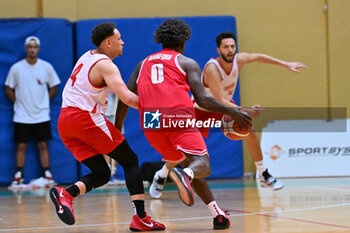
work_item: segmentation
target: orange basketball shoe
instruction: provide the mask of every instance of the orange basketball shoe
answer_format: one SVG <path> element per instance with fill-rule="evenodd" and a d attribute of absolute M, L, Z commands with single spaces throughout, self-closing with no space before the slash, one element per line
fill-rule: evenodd
<path fill-rule="evenodd" d="M 56 212 L 59 218 L 65 223 L 69 225 L 73 225 L 75 222 L 74 212 L 72 208 L 72 203 L 74 199 L 65 189 L 66 188 L 58 187 L 54 187 L 50 189 L 50 197 L 52 201 L 56 208 Z"/>
<path fill-rule="evenodd" d="M 132 231 L 160 231 L 165 230 L 165 225 L 156 221 L 152 220 L 146 213 L 146 215 L 145 217 L 141 219 L 138 215 L 134 215 L 132 219 L 132 221 L 129 228 Z"/>

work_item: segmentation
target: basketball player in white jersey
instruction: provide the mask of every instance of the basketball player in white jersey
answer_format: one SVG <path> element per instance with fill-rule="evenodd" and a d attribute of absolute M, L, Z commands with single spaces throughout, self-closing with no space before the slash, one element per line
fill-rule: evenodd
<path fill-rule="evenodd" d="M 77 160 L 85 165 L 90 169 L 91 173 L 83 177 L 78 181 L 67 188 L 59 187 L 53 187 L 50 191 L 50 197 L 55 206 L 58 217 L 65 223 L 71 225 L 75 223 L 75 219 L 72 207 L 74 198 L 101 186 L 107 183 L 110 179 L 110 170 L 103 156 L 104 153 L 118 162 L 124 168 L 126 184 L 130 194 L 135 213 L 129 228 L 133 231 L 165 230 L 165 226 L 151 219 L 145 211 L 144 202 L 144 189 L 138 162 L 138 157 L 130 148 L 124 137 L 114 125 L 103 116 L 109 103 L 107 99 L 112 90 L 125 104 L 137 109 L 140 99 L 133 93 L 129 91 L 121 76 L 118 68 L 111 60 L 122 54 L 124 43 L 114 23 L 101 23 L 92 30 L 91 41 L 96 45 L 97 49 L 88 51 L 79 58 L 70 77 L 67 82 L 63 91 L 63 100 L 62 107 L 58 122 L 58 131 L 63 142 Z"/>
<path fill-rule="evenodd" d="M 205 87 L 206 91 L 222 103 L 231 107 L 240 108 L 249 114 L 253 118 L 258 117 L 261 110 L 262 110 L 258 104 L 249 108 L 243 108 L 234 103 L 232 99 L 237 84 L 239 72 L 245 64 L 256 62 L 279 65 L 285 67 L 291 71 L 297 73 L 302 69 L 307 69 L 305 65 L 299 62 L 289 62 L 280 60 L 265 54 L 251 53 L 236 53 L 236 38 L 234 34 L 230 32 L 225 32 L 220 34 L 216 37 L 217 49 L 219 57 L 210 59 L 205 66 L 202 75 L 202 81 Z M 272 176 L 264 166 L 262 153 L 259 141 L 253 129 L 247 138 L 246 138 L 250 154 L 252 157 L 259 173 L 260 181 L 261 186 L 270 188 L 273 190 L 278 190 L 283 188 L 284 184 Z M 166 163 L 163 168 L 156 172 L 150 188 L 150 195 L 155 198 L 159 198 L 162 194 L 164 181 L 167 176 L 170 165 Z M 210 112 L 200 108 L 197 103 L 193 103 L 196 109 L 196 119 L 204 121 L 210 118 L 221 120 L 222 115 Z M 205 130 L 201 130 L 203 136 L 208 137 L 209 129 Z"/>

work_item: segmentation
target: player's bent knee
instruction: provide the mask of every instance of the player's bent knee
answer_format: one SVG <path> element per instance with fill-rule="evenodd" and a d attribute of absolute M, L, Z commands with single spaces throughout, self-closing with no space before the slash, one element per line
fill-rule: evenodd
<path fill-rule="evenodd" d="M 138 168 L 138 158 L 137 156 L 132 150 L 127 143 L 125 139 L 117 148 L 108 154 L 108 155 L 119 163 L 123 168 L 131 166 L 137 166 Z"/>
<path fill-rule="evenodd" d="M 138 167 L 138 158 L 135 153 L 131 153 L 129 154 L 125 154 L 120 157 L 117 161 L 123 168 L 130 167 L 136 167 L 134 166 Z"/>
<path fill-rule="evenodd" d="M 109 167 L 108 167 L 104 169 L 95 174 L 96 178 L 97 176 L 98 181 L 98 185 L 101 186 L 106 184 L 110 181 L 111 171 Z"/>
<path fill-rule="evenodd" d="M 99 184 L 97 185 L 102 186 L 108 183 L 110 179 L 110 169 L 107 173 L 107 171 L 102 173 L 99 173 L 98 176 Z"/>
<path fill-rule="evenodd" d="M 211 172 L 211 168 L 209 164 L 206 164 L 205 171 L 206 171 L 205 175 L 206 177 L 210 176 Z"/>
<path fill-rule="evenodd" d="M 208 176 L 212 175 L 211 174 L 211 168 L 209 166 L 208 172 Z"/>
<path fill-rule="evenodd" d="M 110 175 L 105 175 L 107 176 L 103 176 L 102 182 L 104 183 L 100 186 L 107 184 L 110 180 Z"/>
<path fill-rule="evenodd" d="M 199 165 L 198 170 L 200 175 L 201 173 L 200 178 L 204 178 L 210 176 L 211 172 L 211 168 L 209 163 L 207 162 L 202 162 L 200 166 Z"/>
<path fill-rule="evenodd" d="M 209 161 L 209 157 L 210 156 L 206 155 L 202 157 L 203 169 L 205 172 L 206 177 L 210 175 L 211 173 L 211 169 Z"/>

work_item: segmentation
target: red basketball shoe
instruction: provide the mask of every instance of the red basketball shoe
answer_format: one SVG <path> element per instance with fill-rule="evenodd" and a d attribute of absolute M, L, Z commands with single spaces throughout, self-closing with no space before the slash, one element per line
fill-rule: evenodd
<path fill-rule="evenodd" d="M 152 220 L 146 213 L 146 215 L 145 217 L 141 219 L 138 215 L 134 215 L 132 219 L 132 221 L 129 228 L 132 231 L 160 231 L 165 230 L 165 225 L 156 221 Z"/>
<path fill-rule="evenodd" d="M 74 212 L 72 208 L 72 203 L 74 199 L 65 189 L 65 188 L 58 187 L 54 187 L 50 189 L 50 196 L 52 201 L 56 208 L 56 212 L 59 218 L 65 223 L 69 225 L 73 225 L 75 222 Z"/>
<path fill-rule="evenodd" d="M 226 216 L 221 215 L 217 215 L 213 220 L 213 229 L 224 229 L 229 228 L 231 224 L 228 216 L 226 212 L 225 215 Z"/>

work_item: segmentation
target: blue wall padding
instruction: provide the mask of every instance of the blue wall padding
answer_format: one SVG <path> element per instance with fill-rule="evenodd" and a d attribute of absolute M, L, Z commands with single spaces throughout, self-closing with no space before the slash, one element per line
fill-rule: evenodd
<path fill-rule="evenodd" d="M 16 145 L 13 141 L 13 125 L 12 121 L 13 113 L 13 105 L 7 97 L 4 91 L 5 87 L 4 83 L 11 65 L 25 57 L 24 44 L 25 38 L 31 35 L 37 36 L 41 41 L 41 47 L 39 57 L 51 63 L 55 69 L 62 82 L 58 87 L 58 93 L 51 102 L 51 123 L 53 138 L 49 143 L 49 149 L 51 156 L 51 170 L 56 181 L 60 183 L 74 182 L 78 176 L 76 160 L 64 146 L 59 137 L 57 130 L 57 121 L 61 105 L 61 94 L 65 83 L 71 72 L 73 65 L 73 38 L 72 25 L 69 21 L 62 19 L 5 19 L 0 21 L 0 81 L 1 85 L 0 98 L 0 157 L 0 184 L 7 184 L 11 182 L 16 168 L 15 157 L 16 149 Z M 24 167 L 25 182 L 28 183 L 31 179 L 36 178 L 41 176 L 41 169 L 38 152 L 34 141 L 30 141 L 27 151 L 25 169 Z"/>
<path fill-rule="evenodd" d="M 61 94 L 66 81 L 70 75 L 76 59 L 80 57 L 85 51 L 95 48 L 90 40 L 91 31 L 94 26 L 100 22 L 109 21 L 115 22 L 125 43 L 123 55 L 114 60 L 121 72 L 125 82 L 127 82 L 135 66 L 148 55 L 161 49 L 161 46 L 154 43 L 154 32 L 158 25 L 163 22 L 165 18 L 137 18 L 133 19 L 83 20 L 73 24 L 63 19 L 6 19 L 0 20 L 0 81 L 1 85 L 0 102 L 0 185 L 6 185 L 10 183 L 15 172 L 15 161 L 16 145 L 13 141 L 13 106 L 4 92 L 4 85 L 10 66 L 14 63 L 25 57 L 24 41 L 27 36 L 34 35 L 41 39 L 41 48 L 39 57 L 49 62 L 53 65 L 61 80 L 57 94 L 51 102 L 51 122 L 53 138 L 49 143 L 49 148 L 51 156 L 51 168 L 55 180 L 59 183 L 70 183 L 75 181 L 82 175 L 87 173 L 88 169 L 79 164 L 65 147 L 59 137 L 57 130 L 57 121 L 61 105 Z M 202 68 L 208 59 L 217 56 L 215 40 L 216 35 L 223 31 L 236 31 L 235 18 L 230 16 L 222 16 L 218 17 L 184 17 L 183 19 L 191 26 L 192 34 L 190 41 L 186 43 L 185 55 L 196 60 Z M 225 178 L 242 177 L 243 173 L 242 150 L 242 141 L 231 141 L 225 138 L 222 133 L 216 131 L 211 133 L 210 138 L 206 141 L 211 159 L 212 173 L 211 178 Z M 139 122 L 139 115 L 136 110 L 130 109 L 125 124 L 125 136 L 133 150 L 138 154 L 140 165 L 144 162 L 161 161 L 161 156 L 149 144 L 142 133 Z M 41 177 L 41 171 L 38 153 L 35 142 L 31 141 L 28 147 L 24 172 L 26 184 L 33 178 Z M 239 104 L 239 88 L 237 88 L 234 99 Z M 118 166 L 118 177 L 124 178 L 122 169 Z"/>
<path fill-rule="evenodd" d="M 154 42 L 154 32 L 158 25 L 162 23 L 165 18 L 136 18 L 132 19 L 85 20 L 76 22 L 76 53 L 79 58 L 85 51 L 96 48 L 90 41 L 91 31 L 96 24 L 107 21 L 114 22 L 121 33 L 122 38 L 125 44 L 122 56 L 115 59 L 114 61 L 118 66 L 125 82 L 127 82 L 136 65 L 143 59 L 150 54 L 160 50 L 162 47 Z M 192 30 L 192 35 L 190 41 L 186 43 L 184 55 L 192 58 L 196 60 L 202 68 L 206 62 L 212 57 L 217 57 L 215 38 L 218 34 L 224 31 L 231 31 L 236 32 L 236 25 L 235 18 L 230 16 L 221 16 L 219 17 L 183 17 L 184 21 L 190 25 Z M 223 134 L 217 131 L 211 133 L 210 138 L 206 140 L 211 160 L 212 171 L 211 178 L 223 178 L 242 177 L 243 173 L 242 150 L 242 145 L 241 141 L 231 141 L 225 138 Z M 150 145 L 142 133 L 139 122 L 139 115 L 136 110 L 130 109 L 125 124 L 125 136 L 130 145 L 139 157 L 140 165 L 144 162 L 157 161 L 161 161 L 161 155 L 156 152 Z M 237 88 L 234 99 L 236 103 L 240 103 L 239 96 L 239 88 Z M 123 177 L 123 171 L 118 166 L 118 177 Z M 89 170 L 83 167 L 82 174 L 86 174 Z"/>

